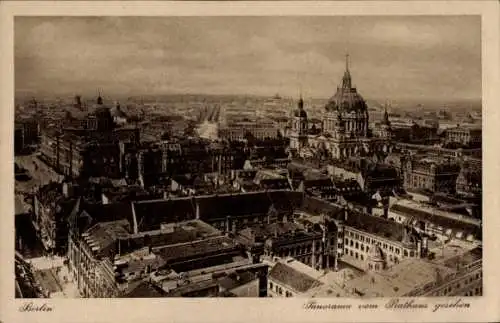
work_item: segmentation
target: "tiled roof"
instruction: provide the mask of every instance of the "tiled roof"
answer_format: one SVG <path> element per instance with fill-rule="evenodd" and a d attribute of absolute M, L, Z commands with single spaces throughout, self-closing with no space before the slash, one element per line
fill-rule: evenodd
<path fill-rule="evenodd" d="M 106 221 L 113 221 L 122 219 L 126 219 L 130 222 L 132 219 L 132 209 L 130 203 L 111 203 L 109 204 L 87 204 L 84 208 L 88 214 L 93 217 L 95 221 L 103 222 Z"/>
<path fill-rule="evenodd" d="M 290 185 L 287 179 L 286 178 L 280 179 L 274 179 L 268 178 L 270 179 L 264 179 L 260 180 L 260 186 L 264 189 L 272 189 L 276 190 L 283 189 L 291 189 Z"/>
<path fill-rule="evenodd" d="M 179 199 L 162 200 L 142 201 L 134 202 L 133 206 L 139 232 L 159 229 L 162 223 L 169 223 L 183 221 L 192 219 L 196 216 L 195 203 L 193 199 L 189 198 L 177 198 Z"/>
<path fill-rule="evenodd" d="M 114 256 L 112 249 L 119 238 L 126 238 L 129 234 L 129 223 L 125 220 L 118 220 L 120 221 L 106 222 L 101 222 L 96 224 L 83 233 L 82 237 L 83 239 L 95 253 L 101 256 Z"/>
<path fill-rule="evenodd" d="M 391 212 L 399 213 L 406 216 L 409 216 L 415 219 L 432 223 L 437 226 L 441 226 L 445 229 L 451 229 L 457 232 L 464 232 L 465 234 L 464 239 L 467 234 L 472 234 L 476 236 L 476 237 L 481 236 L 481 226 L 476 225 L 448 217 L 446 217 L 413 208 L 408 207 L 398 204 L 394 204 L 390 209 Z"/>
<path fill-rule="evenodd" d="M 236 248 L 236 244 L 229 238 L 221 236 L 222 237 L 211 238 L 204 240 L 194 241 L 187 243 L 177 244 L 155 249 L 155 253 L 159 254 L 167 263 L 198 256 L 203 256 L 215 252 L 220 252 L 224 250 L 233 250 Z"/>
<path fill-rule="evenodd" d="M 218 282 L 219 286 L 220 286 L 226 290 L 230 290 L 235 288 L 246 284 L 257 278 L 256 277 L 255 274 L 247 271 L 246 272 L 238 273 L 232 273 L 227 276 L 218 279 Z"/>
<path fill-rule="evenodd" d="M 315 279 L 283 263 L 279 262 L 272 268 L 269 274 L 269 279 L 270 279 L 276 282 L 290 287 L 297 292 L 303 293 L 309 290 L 322 284 L 322 283 Z"/>
<path fill-rule="evenodd" d="M 390 220 L 386 220 L 380 217 L 372 216 L 353 211 L 349 211 L 345 225 L 349 226 L 358 230 L 362 231 L 386 238 L 396 242 L 401 242 L 403 237 L 403 233 L 405 229 L 404 225 Z"/>
<path fill-rule="evenodd" d="M 465 204 L 466 202 L 462 200 L 455 198 L 454 197 L 439 193 L 437 193 L 432 196 L 431 200 L 436 203 L 441 204 L 439 203 L 447 204 L 458 205 Z"/>
<path fill-rule="evenodd" d="M 300 209 L 306 212 L 310 213 L 314 215 L 318 215 L 324 213 L 324 214 L 333 215 L 340 214 L 343 209 L 342 207 L 329 202 L 325 200 L 314 197 L 309 196 L 305 196 L 302 204 L 300 207 Z"/>
<path fill-rule="evenodd" d="M 197 197 L 196 200 L 199 206 L 200 212 L 200 219 L 205 220 L 220 218 L 224 218 L 227 216 L 237 216 L 253 214 L 266 214 L 271 204 L 266 192 L 249 192 L 251 193 L 233 194 L 228 194 L 216 196 Z"/>
<path fill-rule="evenodd" d="M 267 195 L 271 202 L 277 210 L 288 211 L 292 211 L 300 206 L 304 197 L 303 192 L 293 191 L 281 191 L 275 190 L 277 191 L 267 191 Z"/>
<path fill-rule="evenodd" d="M 166 297 L 166 292 L 150 283 L 146 281 L 142 281 L 139 285 L 134 288 L 126 293 L 126 294 L 121 297 L 123 298 L 151 298 Z"/>
<path fill-rule="evenodd" d="M 207 224 L 197 220 L 192 220 L 194 221 L 183 222 L 175 224 L 171 231 L 163 231 L 161 230 L 144 232 L 130 235 L 122 244 L 122 252 L 135 250 L 145 246 L 149 246 L 153 248 L 166 246 L 198 240 L 204 238 L 216 236 L 220 234 L 220 232 Z"/>

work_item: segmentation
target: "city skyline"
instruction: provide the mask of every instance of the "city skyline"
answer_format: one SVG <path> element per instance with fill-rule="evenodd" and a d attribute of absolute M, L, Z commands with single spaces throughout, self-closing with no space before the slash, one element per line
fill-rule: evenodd
<path fill-rule="evenodd" d="M 16 96 L 45 94 L 70 95 L 78 93 L 92 95 L 100 88 L 109 96 L 130 95 L 158 95 L 183 93 L 217 95 L 237 94 L 267 96 L 275 94 L 297 97 L 301 91 L 305 97 L 327 98 L 334 94 L 345 68 L 345 54 L 349 54 L 351 71 L 354 84 L 366 99 L 375 99 L 472 100 L 481 98 L 481 57 L 480 18 L 472 16 L 462 17 L 415 16 L 411 17 L 153 17 L 24 17 L 15 19 L 15 74 Z"/>

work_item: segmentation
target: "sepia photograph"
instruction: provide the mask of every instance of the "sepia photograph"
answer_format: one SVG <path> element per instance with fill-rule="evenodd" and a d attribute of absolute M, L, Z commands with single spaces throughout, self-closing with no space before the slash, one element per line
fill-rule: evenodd
<path fill-rule="evenodd" d="M 482 295 L 482 195 L 481 22 L 479 16 L 423 17 L 15 17 L 15 149 L 16 297 L 108 298 L 113 297 L 365 297 Z"/>
<path fill-rule="evenodd" d="M 2 198 L 6 217 L 12 218 L 12 234 L 3 239 L 2 260 L 6 259 L 3 296 L 12 298 L 13 310 L 25 323 L 36 317 L 61 320 L 61 312 L 75 320 L 88 312 L 100 322 L 123 314 L 125 320 L 144 320 L 144 313 L 168 315 L 172 321 L 184 322 L 186 313 L 195 313 L 188 321 L 219 321 L 224 310 L 237 312 L 224 318 L 249 321 L 297 321 L 301 312 L 303 321 L 333 318 L 360 322 L 421 320 L 462 321 L 481 313 L 483 306 L 496 299 L 490 260 L 495 261 L 495 216 L 495 149 L 484 147 L 495 145 L 494 120 L 498 104 L 492 102 L 498 79 L 492 58 L 499 53 L 490 32 L 495 25 L 485 19 L 485 5 L 462 11 L 445 6 L 438 15 L 423 4 L 391 14 L 381 9 L 366 14 L 332 4 L 290 4 L 289 10 L 267 4 L 212 3 L 210 14 L 196 4 L 159 5 L 158 11 L 138 4 L 116 8 L 86 4 L 90 12 L 61 6 L 59 10 L 12 14 L 6 43 L 12 41 L 11 83 L 10 106 L 10 119 L 3 119 L 2 154 L 8 173 L 2 171 L 2 180 L 13 187 Z M 491 319 L 495 306 L 483 311 Z M 107 315 L 90 308 L 102 305 Z"/>

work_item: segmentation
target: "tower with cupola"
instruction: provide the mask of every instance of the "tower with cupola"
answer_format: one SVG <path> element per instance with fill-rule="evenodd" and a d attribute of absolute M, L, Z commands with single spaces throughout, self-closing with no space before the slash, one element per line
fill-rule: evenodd
<path fill-rule="evenodd" d="M 380 130 L 380 137 L 383 139 L 390 140 L 392 136 L 391 125 L 389 118 L 389 116 L 387 110 L 387 105 L 385 105 L 384 110 L 384 114 L 383 119 L 381 123 Z"/>
<path fill-rule="evenodd" d="M 293 113 L 291 129 L 290 140 L 290 148 L 300 151 L 303 147 L 307 146 L 308 134 L 308 118 L 307 113 L 304 108 L 304 101 L 301 95 L 297 105 L 297 107 Z"/>

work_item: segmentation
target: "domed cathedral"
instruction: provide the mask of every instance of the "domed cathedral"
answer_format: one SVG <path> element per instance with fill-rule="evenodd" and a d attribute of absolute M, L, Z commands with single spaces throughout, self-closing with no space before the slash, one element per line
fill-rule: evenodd
<path fill-rule="evenodd" d="M 341 84 L 337 88 L 335 95 L 331 97 L 325 106 L 322 123 L 322 132 L 318 134 L 308 134 L 307 114 L 303 106 L 303 99 L 299 99 L 298 108 L 294 112 L 290 137 L 290 148 L 295 149 L 300 156 L 301 149 L 305 147 L 312 151 L 319 151 L 321 147 L 325 147 L 329 158 L 341 160 L 353 157 L 370 156 L 379 156 L 388 154 L 392 149 L 390 142 L 391 135 L 387 112 L 386 117 L 387 123 L 384 127 L 385 132 L 381 135 L 376 137 L 372 136 L 369 126 L 369 119 L 368 106 L 363 98 L 352 84 L 352 79 L 349 67 L 349 56 L 346 54 L 346 65 Z"/>
<path fill-rule="evenodd" d="M 368 137 L 368 129 L 369 117 L 366 103 L 355 87 L 352 86 L 352 81 L 349 68 L 347 55 L 346 60 L 346 69 L 344 73 L 341 86 L 337 87 L 336 93 L 328 102 L 325 107 L 325 112 L 323 120 L 323 128 L 324 132 L 333 135 L 337 132 L 338 122 L 343 123 L 345 138 L 364 138 Z"/>
<path fill-rule="evenodd" d="M 293 113 L 290 137 L 290 148 L 295 150 L 299 152 L 307 145 L 308 137 L 308 129 L 309 131 L 308 122 L 308 118 L 307 113 L 304 109 L 304 102 L 301 95 L 297 105 L 297 109 Z"/>

